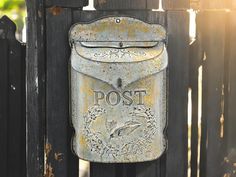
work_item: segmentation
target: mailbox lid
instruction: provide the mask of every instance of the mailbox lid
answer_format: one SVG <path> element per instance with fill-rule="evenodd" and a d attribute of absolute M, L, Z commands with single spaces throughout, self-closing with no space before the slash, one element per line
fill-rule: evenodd
<path fill-rule="evenodd" d="M 70 41 L 72 46 L 71 61 L 71 65 L 76 71 L 108 83 L 116 88 L 118 79 L 122 81 L 121 89 L 125 87 L 133 82 L 153 74 L 155 74 L 161 71 L 167 67 L 168 61 L 167 53 L 164 41 L 166 37 L 165 29 L 161 26 L 156 24 L 149 24 L 133 18 L 127 17 L 110 17 L 88 24 L 77 24 L 73 25 L 70 31 Z"/>

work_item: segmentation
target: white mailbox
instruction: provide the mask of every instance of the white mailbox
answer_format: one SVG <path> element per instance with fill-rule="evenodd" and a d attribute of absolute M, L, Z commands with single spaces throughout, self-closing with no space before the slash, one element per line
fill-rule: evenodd
<path fill-rule="evenodd" d="M 148 161 L 156 159 L 165 151 L 166 145 L 166 140 L 164 134 L 164 130 L 166 126 L 166 117 L 167 113 L 166 106 L 166 68 L 168 64 L 168 58 L 165 45 L 166 33 L 165 29 L 161 26 L 156 24 L 148 24 L 136 19 L 127 17 L 109 17 L 86 24 L 82 24 L 78 23 L 72 26 L 69 35 L 71 46 L 70 70 L 71 80 L 71 100 L 72 120 L 75 130 L 75 134 L 73 140 L 73 148 L 76 154 L 81 158 L 89 161 L 109 163 L 138 162 Z"/>

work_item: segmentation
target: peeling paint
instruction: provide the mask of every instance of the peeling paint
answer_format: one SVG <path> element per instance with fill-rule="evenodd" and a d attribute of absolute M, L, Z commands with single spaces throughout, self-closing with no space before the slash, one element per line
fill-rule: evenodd
<path fill-rule="evenodd" d="M 53 169 L 51 165 L 52 164 L 46 164 L 46 172 L 44 176 L 45 177 L 55 177 L 54 172 L 53 174 Z"/>
<path fill-rule="evenodd" d="M 45 161 L 46 159 L 45 168 L 44 177 L 55 177 L 55 176 L 53 172 L 53 168 L 50 162 L 49 164 L 47 160 L 52 150 L 52 147 L 50 143 L 46 143 L 45 146 L 45 155 L 46 153 Z"/>
<path fill-rule="evenodd" d="M 11 85 L 12 90 L 14 90 L 15 92 L 16 89 L 17 88 L 13 85 Z"/>
<path fill-rule="evenodd" d="M 46 156 L 48 157 L 52 149 L 52 148 L 51 144 L 47 143 L 46 142 L 45 148 Z"/>
<path fill-rule="evenodd" d="M 61 153 L 54 153 L 54 159 L 58 161 L 59 162 L 61 162 L 63 159 L 63 155 L 65 154 Z"/>
<path fill-rule="evenodd" d="M 36 93 L 39 94 L 38 83 L 38 77 L 35 78 L 35 83 Z"/>

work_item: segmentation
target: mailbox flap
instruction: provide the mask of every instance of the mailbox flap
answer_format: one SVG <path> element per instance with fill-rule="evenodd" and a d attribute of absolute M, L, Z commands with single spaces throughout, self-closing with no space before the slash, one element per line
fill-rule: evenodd
<path fill-rule="evenodd" d="M 70 40 L 72 45 L 71 62 L 71 66 L 76 71 L 105 82 L 111 85 L 117 89 L 121 88 L 122 89 L 133 82 L 151 75 L 158 73 L 167 67 L 168 61 L 167 53 L 164 41 L 165 39 L 165 31 L 163 27 L 159 25 L 153 25 L 145 23 L 136 19 L 125 17 L 108 17 L 110 18 L 103 19 L 90 24 L 75 24 L 70 31 Z M 109 23 L 110 29 L 108 26 Z"/>

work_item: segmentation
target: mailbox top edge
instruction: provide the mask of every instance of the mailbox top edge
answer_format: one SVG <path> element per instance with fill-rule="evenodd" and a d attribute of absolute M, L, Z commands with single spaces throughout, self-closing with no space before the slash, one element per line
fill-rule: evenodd
<path fill-rule="evenodd" d="M 158 24 L 152 24 L 146 23 L 140 20 L 130 17 L 108 17 L 89 23 L 77 23 L 72 26 L 69 32 L 69 38 L 70 42 L 83 42 L 87 41 L 96 42 L 96 41 L 103 42 L 111 41 L 112 42 L 116 41 L 129 42 L 133 42 L 156 41 L 162 41 L 166 39 L 166 31 L 164 27 Z"/>

